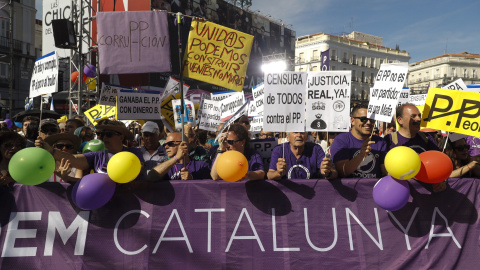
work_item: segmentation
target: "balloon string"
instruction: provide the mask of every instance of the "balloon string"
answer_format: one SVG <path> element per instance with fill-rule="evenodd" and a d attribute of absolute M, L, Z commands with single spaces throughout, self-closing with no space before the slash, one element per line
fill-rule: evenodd
<path fill-rule="evenodd" d="M 41 124 L 40 124 L 42 119 L 43 109 L 43 95 L 40 95 L 40 116 L 39 123 L 38 134 L 40 133 L 41 129 Z"/>
<path fill-rule="evenodd" d="M 447 131 L 447 135 L 444 146 L 443 147 L 442 153 L 443 152 L 444 153 L 446 148 L 447 142 L 448 144 L 449 136 L 450 133 Z"/>

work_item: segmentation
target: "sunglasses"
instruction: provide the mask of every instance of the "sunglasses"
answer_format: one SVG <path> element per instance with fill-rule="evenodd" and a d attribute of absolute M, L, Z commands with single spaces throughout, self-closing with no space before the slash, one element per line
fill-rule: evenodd
<path fill-rule="evenodd" d="M 243 140 L 226 140 L 229 145 L 233 145 L 237 142 L 241 141 Z"/>
<path fill-rule="evenodd" d="M 114 131 L 108 131 L 104 132 L 96 132 L 97 137 L 102 137 L 107 136 L 105 137 L 110 138 L 115 135 L 119 136 L 123 135 L 121 133 Z"/>
<path fill-rule="evenodd" d="M 367 121 L 370 121 L 371 123 L 375 123 L 375 120 L 373 119 L 368 118 L 365 116 L 361 116 L 363 117 L 353 117 L 354 119 L 358 119 L 363 123 L 367 123 Z"/>
<path fill-rule="evenodd" d="M 48 132 L 54 133 L 58 132 L 58 128 L 54 127 L 50 128 L 41 128 L 41 132 L 44 133 L 50 133 Z"/>
<path fill-rule="evenodd" d="M 167 147 L 172 147 L 180 144 L 182 141 L 170 141 L 165 143 L 164 142 L 163 147 L 169 146 Z"/>
<path fill-rule="evenodd" d="M 15 145 L 15 148 L 19 149 L 23 148 L 23 145 L 19 143 L 16 143 L 8 142 L 4 144 L 4 147 L 8 149 L 14 147 Z"/>
<path fill-rule="evenodd" d="M 470 145 L 462 145 L 464 146 L 460 146 L 454 147 L 454 149 L 460 151 L 464 150 L 468 150 L 470 149 Z"/>
<path fill-rule="evenodd" d="M 68 150 L 70 150 L 74 149 L 74 145 L 68 144 L 56 144 L 55 143 L 54 148 L 59 149 L 64 149 L 64 148 Z"/>

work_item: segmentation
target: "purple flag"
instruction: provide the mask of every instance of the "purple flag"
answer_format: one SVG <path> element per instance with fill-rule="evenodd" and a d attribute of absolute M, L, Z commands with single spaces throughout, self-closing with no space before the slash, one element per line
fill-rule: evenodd
<path fill-rule="evenodd" d="M 99 50 L 100 74 L 124 74 L 158 72 L 171 72 L 167 12 L 159 11 L 129 11 L 127 12 L 98 12 L 97 17 L 98 34 L 97 39 Z"/>
<path fill-rule="evenodd" d="M 328 49 L 325 51 L 321 52 L 321 71 L 326 71 L 330 70 L 329 58 L 329 49 Z"/>

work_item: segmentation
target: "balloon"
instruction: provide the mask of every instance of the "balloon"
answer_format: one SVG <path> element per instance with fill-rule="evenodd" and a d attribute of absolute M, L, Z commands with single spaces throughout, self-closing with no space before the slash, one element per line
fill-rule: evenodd
<path fill-rule="evenodd" d="M 99 151 L 103 151 L 106 149 L 104 144 L 103 141 L 96 139 L 95 139 L 88 141 L 84 146 L 82 152 L 82 153 L 95 152 Z"/>
<path fill-rule="evenodd" d="M 107 165 L 107 172 L 109 177 L 114 181 L 120 183 L 125 183 L 129 182 L 133 180 L 137 177 L 140 172 L 141 168 L 141 163 L 138 157 L 134 154 L 130 152 L 123 151 L 116 154 L 110 159 Z"/>
<path fill-rule="evenodd" d="M 75 71 L 71 73 L 71 81 L 73 82 L 77 82 L 78 77 L 79 73 L 78 71 Z"/>
<path fill-rule="evenodd" d="M 91 90 L 97 89 L 96 88 L 96 78 L 89 78 L 86 80 L 87 88 Z"/>
<path fill-rule="evenodd" d="M 7 128 L 11 128 L 13 125 L 13 124 L 12 120 L 8 119 L 5 119 L 5 122 L 7 126 Z"/>
<path fill-rule="evenodd" d="M 450 158 L 445 154 L 441 152 L 437 151 L 427 151 L 420 154 L 419 156 L 421 160 L 421 168 L 419 172 L 415 177 L 417 180 L 427 183 L 439 183 L 445 180 L 449 177 L 453 170 L 453 164 Z"/>
<path fill-rule="evenodd" d="M 88 77 L 95 77 L 96 69 L 97 68 L 93 65 L 89 64 L 84 67 L 84 74 Z"/>
<path fill-rule="evenodd" d="M 19 128 L 22 128 L 23 126 L 22 122 L 14 122 L 15 126 Z"/>
<path fill-rule="evenodd" d="M 224 180 L 230 182 L 235 182 L 243 178 L 247 174 L 248 170 L 248 162 L 245 156 L 241 153 L 237 151 L 231 150 L 224 153 L 218 158 L 216 167 L 218 175 Z"/>
<path fill-rule="evenodd" d="M 41 148 L 31 147 L 20 150 L 14 154 L 9 163 L 8 167 L 11 177 L 17 182 L 26 185 L 38 185 L 48 180 L 54 172 L 55 168 L 55 161 L 52 155 L 47 151 Z"/>
<path fill-rule="evenodd" d="M 80 208 L 86 210 L 94 210 L 99 208 L 106 204 L 112 197 L 115 191 L 116 184 L 109 178 L 107 174 L 97 173 L 93 173 L 85 176 L 76 183 L 72 191 L 72 201 Z"/>
<path fill-rule="evenodd" d="M 87 141 L 84 142 L 83 141 L 80 147 L 80 152 L 81 150 L 83 154 L 83 150 L 84 146 L 89 142 Z"/>
<path fill-rule="evenodd" d="M 390 175 L 395 178 L 400 180 L 404 180 L 413 178 L 417 174 L 420 169 L 421 164 L 419 156 L 415 151 L 408 147 L 404 146 L 400 146 L 392 149 L 388 152 L 385 158 L 384 164 L 386 169 Z"/>
<path fill-rule="evenodd" d="M 385 177 L 380 179 L 375 185 L 373 189 L 373 198 L 376 203 L 382 208 L 389 211 L 395 211 L 401 209 L 408 201 L 410 194 L 410 189 L 407 181 L 403 181 L 394 179 L 391 175 Z"/>
<path fill-rule="evenodd" d="M 83 73 L 83 77 L 82 81 L 85 82 L 87 78 L 88 77 L 84 74 Z"/>

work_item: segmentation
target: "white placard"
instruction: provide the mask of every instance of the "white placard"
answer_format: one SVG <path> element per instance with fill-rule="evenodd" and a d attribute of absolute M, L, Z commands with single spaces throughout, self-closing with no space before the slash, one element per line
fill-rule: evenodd
<path fill-rule="evenodd" d="M 220 120 L 220 108 L 219 104 L 220 102 L 212 100 L 204 99 L 202 101 L 202 106 L 201 111 L 199 107 L 199 129 L 201 129 L 215 132 L 217 128 L 221 121 Z"/>
<path fill-rule="evenodd" d="M 351 82 L 351 71 L 319 71 L 317 72 L 308 72 L 307 96 L 306 103 L 306 131 L 319 131 L 342 132 L 347 132 L 350 124 L 350 104 Z"/>
<path fill-rule="evenodd" d="M 211 96 L 207 94 L 203 93 L 201 94 L 201 98 L 198 110 L 197 118 L 198 122 L 200 122 L 203 108 L 204 100 L 210 100 L 211 98 Z"/>
<path fill-rule="evenodd" d="M 251 119 L 250 124 L 250 132 L 253 133 L 260 133 L 263 128 L 263 115 L 258 115 L 260 116 L 255 116 Z"/>
<path fill-rule="evenodd" d="M 470 89 L 467 89 L 467 87 L 463 80 L 461 78 L 449 84 L 442 87 L 443 89 L 458 90 L 470 91 Z M 474 92 L 478 92 L 476 91 L 471 91 Z"/>
<path fill-rule="evenodd" d="M 382 64 L 376 77 L 374 86 L 370 91 L 370 99 L 367 112 L 367 117 L 376 120 L 386 122 L 391 122 L 405 81 L 407 77 L 408 69 L 408 63 L 404 62 L 398 63 Z"/>
<path fill-rule="evenodd" d="M 416 95 L 410 95 L 409 97 L 409 101 L 408 103 L 414 104 L 416 106 L 425 105 L 426 102 L 427 94 L 420 94 Z"/>
<path fill-rule="evenodd" d="M 160 119 L 161 114 L 160 111 L 160 107 L 161 103 L 160 98 L 160 91 L 146 90 L 141 91 L 129 90 L 119 90 L 118 93 L 118 99 L 117 120 L 153 120 Z"/>
<path fill-rule="evenodd" d="M 128 87 L 126 87 L 117 85 L 102 83 L 102 87 L 99 102 L 100 105 L 116 106 L 116 102 L 117 94 L 118 91 L 123 89 L 126 90 L 132 90 Z"/>
<path fill-rule="evenodd" d="M 307 82 L 307 72 L 298 72 L 286 71 L 277 73 L 266 73 L 264 83 L 265 83 L 264 96 L 264 131 L 279 132 L 305 132 L 305 97 Z"/>
<path fill-rule="evenodd" d="M 404 104 L 409 102 L 410 94 L 410 90 L 409 88 L 405 88 L 401 90 L 400 96 L 397 104 L 397 108 L 398 107 Z"/>
<path fill-rule="evenodd" d="M 29 97 L 32 98 L 40 95 L 52 93 L 57 92 L 58 88 L 58 56 L 55 51 L 36 59 L 32 74 Z"/>
<path fill-rule="evenodd" d="M 233 115 L 245 104 L 245 100 L 243 91 L 241 92 L 237 92 L 232 95 L 229 97 L 220 101 L 221 119 L 222 122 L 227 121 Z"/>
<path fill-rule="evenodd" d="M 250 102 L 248 100 L 239 110 L 226 121 L 218 133 L 217 138 L 216 136 L 215 141 L 217 141 L 221 134 L 236 120 L 242 116 L 247 114 L 248 108 Z"/>
<path fill-rule="evenodd" d="M 190 124 L 193 126 L 197 125 L 196 124 L 195 117 L 195 110 L 193 102 L 190 101 L 186 99 L 184 99 L 184 124 Z M 174 113 L 175 130 L 176 129 L 182 129 L 181 114 L 181 99 L 177 99 L 179 100 L 172 100 L 172 106 Z"/>
<path fill-rule="evenodd" d="M 248 114 L 250 115 L 248 116 L 256 116 L 263 115 L 264 107 L 264 103 L 263 105 L 264 99 L 264 83 L 262 83 L 252 88 L 252 94 L 254 99 L 253 102 L 251 102 Z"/>
<path fill-rule="evenodd" d="M 169 77 L 169 79 L 167 83 L 163 92 L 160 97 L 161 101 L 163 101 L 163 100 L 171 95 L 175 95 L 179 93 L 180 93 L 180 81 L 172 77 Z M 184 83 L 183 84 L 183 89 L 184 97 L 185 97 L 187 92 L 188 92 L 190 86 Z"/>
<path fill-rule="evenodd" d="M 239 92 L 231 90 L 229 91 L 225 91 L 213 93 L 211 93 L 211 99 L 217 101 L 221 101 Z"/>

